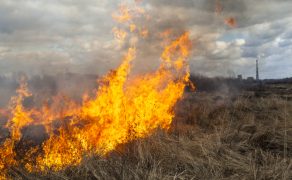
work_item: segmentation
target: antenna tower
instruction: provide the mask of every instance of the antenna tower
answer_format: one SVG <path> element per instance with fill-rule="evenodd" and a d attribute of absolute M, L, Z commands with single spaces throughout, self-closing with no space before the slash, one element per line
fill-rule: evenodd
<path fill-rule="evenodd" d="M 256 81 L 259 81 L 259 63 L 258 65 L 259 58 L 257 58 L 256 61 Z"/>

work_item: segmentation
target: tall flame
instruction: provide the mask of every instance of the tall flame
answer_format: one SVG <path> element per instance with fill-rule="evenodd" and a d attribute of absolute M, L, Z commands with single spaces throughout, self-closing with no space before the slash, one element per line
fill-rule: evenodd
<path fill-rule="evenodd" d="M 99 86 L 93 98 L 84 98 L 83 104 L 79 105 L 71 100 L 61 101 L 59 96 L 51 105 L 45 104 L 42 107 L 28 110 L 22 105 L 24 99 L 32 94 L 29 94 L 26 81 L 22 81 L 18 91 L 18 96 L 12 98 L 12 103 L 11 116 L 6 126 L 11 130 L 11 137 L 6 139 L 0 148 L 0 170 L 5 174 L 6 170 L 13 166 L 21 165 L 26 167 L 30 171 L 46 171 L 47 169 L 60 170 L 66 167 L 77 165 L 82 161 L 83 157 L 93 154 L 105 155 L 115 149 L 120 145 L 127 143 L 138 138 L 143 138 L 149 136 L 158 128 L 167 130 L 171 127 L 172 120 L 175 114 L 173 109 L 177 101 L 182 98 L 185 86 L 189 83 L 189 68 L 187 64 L 187 59 L 190 54 L 191 44 L 188 31 L 165 47 L 160 57 L 161 63 L 158 69 L 154 72 L 140 75 L 130 76 L 132 65 L 132 61 L 135 59 L 137 50 L 134 44 L 128 49 L 124 57 L 120 66 L 115 70 L 113 70 L 99 80 Z M 20 161 L 16 159 L 15 144 L 22 138 L 21 129 L 32 124 L 37 124 L 42 125 L 46 128 L 49 138 L 43 142 L 41 146 L 32 147 L 26 151 L 25 157 Z M 129 23 L 126 27 L 131 32 L 139 28 L 134 23 L 129 9 L 123 6 L 121 10 L 121 16 L 115 15 L 114 17 L 118 22 Z M 53 122 L 60 122 L 60 126 L 56 127 Z M 139 7 L 139 13 L 144 12 Z M 65 108 L 60 108 L 60 102 Z M 148 30 L 143 27 L 148 34 Z"/>
<path fill-rule="evenodd" d="M 28 91 L 27 84 L 24 76 L 20 80 L 20 86 L 17 90 L 18 96 L 12 97 L 10 106 L 11 116 L 9 120 L 6 125 L 10 130 L 11 131 L 10 135 L 11 137 L 5 140 L 1 146 L 0 147 L 0 179 L 6 179 L 6 171 L 11 167 L 17 165 L 17 161 L 15 160 L 16 154 L 14 150 L 15 143 L 21 139 L 21 129 L 26 126 L 30 124 L 33 120 L 30 116 L 30 111 L 26 111 L 22 104 L 22 100 L 23 101 L 25 97 L 27 97 L 31 95 Z"/>
<path fill-rule="evenodd" d="M 37 161 L 38 167 L 42 169 L 51 168 L 59 170 L 69 165 L 76 165 L 80 163 L 83 155 L 92 152 L 100 154 L 105 154 L 115 149 L 118 145 L 126 143 L 137 138 L 145 137 L 151 134 L 156 128 L 169 129 L 174 115 L 173 108 L 176 102 L 182 97 L 185 85 L 188 81 L 189 74 L 186 64 L 186 58 L 188 57 L 190 47 L 189 34 L 186 33 L 164 49 L 166 50 L 162 54 L 162 62 L 160 67 L 156 72 L 130 78 L 128 77 L 131 67 L 130 63 L 134 59 L 135 55 L 136 49 L 130 48 L 124 58 L 123 62 L 117 70 L 112 71 L 101 80 L 101 84 L 96 94 L 95 98 L 84 102 L 80 114 L 77 114 L 78 118 L 73 118 L 71 123 L 65 128 L 60 128 L 60 135 L 52 135 L 50 139 L 43 144 L 44 155 L 39 156 Z"/>
<path fill-rule="evenodd" d="M 14 140 L 18 140 L 21 138 L 21 134 L 20 130 L 25 126 L 27 125 L 33 121 L 30 116 L 30 112 L 25 110 L 22 104 L 22 102 L 26 97 L 31 96 L 31 95 L 28 90 L 27 85 L 25 78 L 26 77 L 22 77 L 20 81 L 20 86 L 18 90 L 17 89 L 18 96 L 12 98 L 11 100 L 12 112 L 12 116 L 8 122 L 6 126 L 11 129 L 11 138 Z"/>

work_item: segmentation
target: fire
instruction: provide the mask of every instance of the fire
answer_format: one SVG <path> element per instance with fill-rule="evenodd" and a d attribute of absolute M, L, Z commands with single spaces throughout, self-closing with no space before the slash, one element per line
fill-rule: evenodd
<path fill-rule="evenodd" d="M 237 25 L 236 19 L 233 17 L 229 17 L 225 18 L 224 16 L 224 23 L 230 27 L 231 28 L 235 28 Z M 215 3 L 215 12 L 217 16 L 220 16 L 222 14 L 223 8 L 222 4 L 221 4 L 220 0 L 216 0 Z"/>
<path fill-rule="evenodd" d="M 225 19 L 225 24 L 232 28 L 235 28 L 237 26 L 237 22 L 236 22 L 235 18 L 231 17 Z"/>
<path fill-rule="evenodd" d="M 120 5 L 119 10 L 120 11 L 116 14 L 114 14 L 112 15 L 113 19 L 120 23 L 124 23 L 130 21 L 132 18 L 132 14 L 131 16 L 130 9 L 125 5 Z"/>
<path fill-rule="evenodd" d="M 172 29 L 168 29 L 164 31 L 159 34 L 160 37 L 166 39 L 168 39 L 172 33 Z"/>
<path fill-rule="evenodd" d="M 6 126 L 11 129 L 11 136 L 13 140 L 18 140 L 21 138 L 21 134 L 20 130 L 24 127 L 29 124 L 33 121 L 30 116 L 31 115 L 29 111 L 25 111 L 24 107 L 23 107 L 22 102 L 26 96 L 27 97 L 31 96 L 31 95 L 28 91 L 27 84 L 24 77 L 22 77 L 18 91 L 17 89 L 18 96 L 12 98 L 11 100 L 12 112 L 12 116 L 8 122 Z"/>
<path fill-rule="evenodd" d="M 168 46 L 162 54 L 162 62 L 160 67 L 156 72 L 130 78 L 128 78 L 131 67 L 131 62 L 135 57 L 136 49 L 130 48 L 125 56 L 122 65 L 116 70 L 111 72 L 102 79 L 100 86 L 96 94 L 95 98 L 84 102 L 81 108 L 81 113 L 77 115 L 67 127 L 60 129 L 60 135 L 52 135 L 50 139 L 43 144 L 44 155 L 38 156 L 37 165 L 40 169 L 51 168 L 58 170 L 70 165 L 76 165 L 80 163 L 83 155 L 92 152 L 99 154 L 105 154 L 115 149 L 118 145 L 123 144 L 135 139 L 146 137 L 152 133 L 156 128 L 169 129 L 174 116 L 173 109 L 176 102 L 182 97 L 189 75 L 186 63 L 190 48 L 189 33 L 185 34 Z M 79 128 L 77 124 L 83 124 Z"/>
<path fill-rule="evenodd" d="M 121 29 L 119 29 L 115 27 L 116 28 L 112 28 L 114 29 L 112 30 L 114 34 L 115 39 L 120 43 L 118 44 L 122 44 L 123 43 L 127 36 L 127 32 Z"/>
<path fill-rule="evenodd" d="M 27 97 L 31 95 L 28 91 L 27 86 L 27 84 L 24 77 L 22 77 L 20 81 L 20 85 L 19 89 L 17 89 L 18 96 L 13 97 L 11 100 L 10 110 L 11 112 L 11 116 L 9 120 L 6 125 L 10 130 L 11 131 L 10 138 L 6 139 L 2 145 L 0 147 L 0 179 L 5 179 L 5 174 L 7 169 L 13 166 L 17 165 L 17 163 L 15 159 L 16 155 L 14 148 L 15 143 L 21 139 L 21 129 L 26 126 L 30 124 L 32 122 L 32 118 L 30 116 L 30 112 L 25 110 L 22 104 L 22 100 L 23 101 L 25 97 Z"/>
<path fill-rule="evenodd" d="M 149 33 L 148 29 L 144 28 L 140 31 L 140 36 L 144 38 L 147 38 L 149 34 Z"/>
<path fill-rule="evenodd" d="M 84 98 L 83 103 L 79 105 L 72 100 L 57 96 L 51 105 L 44 103 L 43 107 L 27 109 L 22 105 L 24 99 L 32 95 L 28 92 L 27 83 L 22 79 L 20 87 L 17 91 L 18 95 L 12 98 L 11 115 L 6 126 L 10 129 L 11 137 L 7 138 L 0 148 L 0 169 L 4 174 L 4 178 L 6 170 L 13 166 L 23 166 L 30 171 L 45 171 L 49 169 L 58 171 L 69 166 L 74 166 L 80 164 L 84 156 L 96 155 L 105 155 L 116 149 L 118 145 L 122 145 L 138 138 L 144 138 L 152 134 L 156 129 L 160 128 L 166 130 L 170 128 L 174 115 L 174 106 L 183 96 L 185 87 L 189 82 L 189 68 L 187 63 L 187 59 L 190 54 L 191 44 L 189 32 L 185 32 L 181 36 L 169 43 L 161 54 L 160 59 L 161 63 L 159 67 L 155 72 L 137 75 L 131 75 L 132 63 L 135 59 L 138 50 L 133 43 L 125 54 L 121 64 L 116 70 L 113 70 L 99 80 L 99 86 L 94 96 Z M 46 129 L 49 136 L 40 146 L 31 147 L 20 160 L 16 159 L 15 145 L 22 138 L 21 129 L 34 124 L 43 125 Z M 127 23 L 136 27 L 131 17 L 130 10 L 124 6 L 120 9 L 120 15 L 113 16 L 118 22 Z M 117 37 L 124 41 L 126 37 L 118 35 Z M 60 126 L 56 127 L 54 122 L 58 122 Z M 120 30 L 126 33 L 126 30 Z M 129 28 L 129 24 L 125 27 Z M 127 31 L 132 31 L 131 28 Z"/>
<path fill-rule="evenodd" d="M 130 24 L 129 27 L 131 32 L 134 32 L 136 29 L 136 25 L 134 24 Z"/>

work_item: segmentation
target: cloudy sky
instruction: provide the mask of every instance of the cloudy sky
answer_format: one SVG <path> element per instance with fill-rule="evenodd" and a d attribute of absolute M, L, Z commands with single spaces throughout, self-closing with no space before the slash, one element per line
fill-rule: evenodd
<path fill-rule="evenodd" d="M 157 45 L 159 40 L 155 39 L 160 31 L 171 28 L 176 32 L 190 31 L 194 43 L 194 47 L 190 62 L 192 73 L 210 76 L 233 76 L 241 73 L 246 77 L 255 75 L 255 59 L 260 56 L 260 70 L 262 78 L 283 78 L 292 76 L 292 0 L 221 0 L 222 12 L 219 16 L 215 11 L 215 0 L 143 0 L 142 5 L 147 11 L 151 18 L 148 22 L 139 22 L 146 25 L 149 30 L 149 39 L 140 42 L 140 54 L 136 63 L 137 69 L 147 70 L 153 68 L 152 65 L 159 61 L 159 57 Z M 112 19 L 112 13 L 118 6 L 121 0 L 41 0 L 0 0 L 0 75 L 21 72 L 32 74 L 70 72 L 103 74 L 110 69 L 116 67 L 120 62 L 122 51 L 117 47 L 117 43 L 112 38 L 112 29 L 115 23 Z M 237 25 L 234 29 L 224 24 L 224 18 L 233 17 L 237 20 Z"/>

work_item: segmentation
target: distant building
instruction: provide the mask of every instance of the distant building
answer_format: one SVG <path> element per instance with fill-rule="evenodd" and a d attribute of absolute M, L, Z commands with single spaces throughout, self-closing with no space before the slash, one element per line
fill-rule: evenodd
<path fill-rule="evenodd" d="M 254 77 L 249 77 L 248 76 L 247 81 L 253 82 L 251 81 L 254 81 Z"/>
<path fill-rule="evenodd" d="M 242 75 L 238 75 L 237 78 L 238 80 L 242 80 L 243 78 L 243 76 Z"/>

